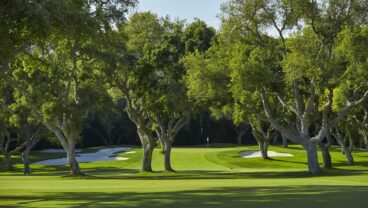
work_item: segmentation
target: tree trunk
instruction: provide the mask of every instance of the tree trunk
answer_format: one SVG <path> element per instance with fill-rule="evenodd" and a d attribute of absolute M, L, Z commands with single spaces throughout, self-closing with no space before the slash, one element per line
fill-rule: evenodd
<path fill-rule="evenodd" d="M 31 173 L 29 162 L 29 155 L 30 149 L 27 149 L 27 148 L 23 151 L 22 156 L 22 158 L 24 166 L 24 174 L 26 175 L 30 175 Z"/>
<path fill-rule="evenodd" d="M 321 172 L 318 161 L 318 156 L 317 152 L 316 145 L 309 141 L 303 145 L 306 151 L 307 155 L 308 165 L 308 169 L 309 173 L 313 174 L 317 174 Z"/>
<path fill-rule="evenodd" d="M 351 154 L 353 152 L 354 144 L 354 142 L 352 136 L 349 134 L 348 138 L 349 136 L 348 140 L 349 138 L 349 148 L 348 150 Z"/>
<path fill-rule="evenodd" d="M 12 161 L 11 154 L 5 153 L 7 154 L 4 154 L 6 165 L 6 170 L 8 171 L 12 171 L 13 169 L 13 165 Z"/>
<path fill-rule="evenodd" d="M 242 136 L 239 132 L 238 134 L 237 141 L 238 145 L 241 145 L 242 144 L 242 140 L 243 134 Z"/>
<path fill-rule="evenodd" d="M 332 168 L 332 161 L 331 156 L 329 150 L 329 146 L 325 145 L 326 144 L 321 144 L 320 146 L 322 154 L 323 160 L 323 167 L 326 168 Z"/>
<path fill-rule="evenodd" d="M 286 148 L 288 147 L 288 141 L 285 136 L 282 135 L 282 137 L 283 147 Z"/>
<path fill-rule="evenodd" d="M 24 166 L 24 174 L 26 175 L 30 175 L 31 173 L 29 161 L 29 154 L 32 149 L 37 143 L 39 139 L 38 138 L 38 133 L 40 132 L 36 132 L 36 135 L 32 136 L 34 137 L 29 138 L 27 143 L 26 144 L 25 150 L 22 153 L 22 158 Z"/>
<path fill-rule="evenodd" d="M 76 159 L 75 152 L 75 147 L 70 146 L 66 151 L 67 155 L 67 160 L 71 170 L 71 174 L 74 175 L 82 175 L 82 173 L 80 169 L 79 165 Z"/>
<path fill-rule="evenodd" d="M 243 136 L 245 135 L 246 131 L 242 129 L 241 129 L 238 134 L 237 141 L 240 146 L 242 143 Z"/>
<path fill-rule="evenodd" d="M 263 159 L 269 159 L 267 149 L 268 151 L 268 141 L 264 141 L 259 139 L 260 140 L 257 140 L 261 154 Z"/>
<path fill-rule="evenodd" d="M 342 146 L 341 144 L 344 153 L 346 157 L 347 161 L 347 164 L 350 166 L 354 165 L 354 160 L 352 155 L 348 148 L 347 148 L 345 144 L 343 144 Z"/>
<path fill-rule="evenodd" d="M 166 142 L 164 146 L 164 158 L 165 162 L 164 160 L 165 171 L 174 172 L 174 171 L 171 166 L 171 144 L 168 142 Z"/>
<path fill-rule="evenodd" d="M 337 141 L 337 143 L 341 146 L 342 150 L 342 152 L 346 157 L 348 166 L 349 165 L 354 165 L 354 162 L 353 157 L 350 150 L 347 148 L 345 142 L 341 139 L 341 135 L 339 134 L 338 133 L 335 137 Z"/>
<path fill-rule="evenodd" d="M 152 156 L 154 148 L 154 146 L 148 143 L 149 144 L 142 144 L 144 153 L 142 163 L 141 172 L 152 172 L 152 164 L 151 166 L 152 160 Z"/>
<path fill-rule="evenodd" d="M 269 159 L 268 155 L 268 151 L 269 141 L 264 141 L 263 143 L 263 147 L 262 158 L 265 159 Z"/>
<path fill-rule="evenodd" d="M 345 152 L 345 154 L 347 159 L 347 163 L 349 166 L 353 166 L 354 164 L 354 160 L 352 155 L 350 151 L 349 151 Z"/>

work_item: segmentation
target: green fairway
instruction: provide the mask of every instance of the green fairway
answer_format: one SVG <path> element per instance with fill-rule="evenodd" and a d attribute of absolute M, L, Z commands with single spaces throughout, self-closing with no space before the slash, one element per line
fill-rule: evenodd
<path fill-rule="evenodd" d="M 295 157 L 275 157 L 271 160 L 266 161 L 258 158 L 244 159 L 239 157 L 239 152 L 246 150 L 257 150 L 256 146 L 215 145 L 209 148 L 203 147 L 173 148 L 172 159 L 173 166 L 178 173 L 168 173 L 162 172 L 163 155 L 157 149 L 154 154 L 153 167 L 156 173 L 138 173 L 141 156 L 141 151 L 138 147 L 133 154 L 118 153 L 131 159 L 124 161 L 114 161 L 87 163 L 81 163 L 81 167 L 87 175 L 80 177 L 69 177 L 67 166 L 50 166 L 32 165 L 33 176 L 23 176 L 21 163 L 16 164 L 16 172 L 6 173 L 1 165 L 0 184 L 0 207 L 138 207 L 211 207 L 216 206 L 227 207 L 367 207 L 368 181 L 368 152 L 358 151 L 353 152 L 357 166 L 349 167 L 345 165 L 345 158 L 338 149 L 332 149 L 331 153 L 335 168 L 328 170 L 324 169 L 322 175 L 312 176 L 306 173 L 305 152 L 298 146 L 291 146 L 290 148 L 270 147 L 272 151 L 292 153 Z M 32 153 L 32 162 L 61 155 L 49 156 L 51 154 Z M 99 150 L 95 148 L 87 151 L 94 151 Z"/>

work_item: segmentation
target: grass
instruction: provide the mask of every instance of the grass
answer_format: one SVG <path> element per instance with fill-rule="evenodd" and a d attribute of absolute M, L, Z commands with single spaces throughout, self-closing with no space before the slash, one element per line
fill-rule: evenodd
<path fill-rule="evenodd" d="M 81 167 L 87 176 L 73 177 L 68 176 L 68 166 L 52 166 L 32 165 L 33 176 L 22 176 L 22 165 L 17 162 L 15 172 L 3 172 L 3 164 L 0 164 L 0 207 L 164 207 L 267 207 L 335 207 L 365 207 L 367 203 L 366 198 L 368 191 L 368 152 L 354 151 L 356 166 L 346 166 L 345 157 L 341 153 L 339 148 L 333 148 L 331 152 L 334 164 L 334 169 L 324 169 L 322 174 L 315 176 L 311 176 L 306 172 L 305 153 L 299 146 L 293 146 L 286 148 L 271 146 L 269 150 L 292 153 L 295 157 L 276 157 L 271 160 L 263 160 L 258 158 L 244 159 L 239 157 L 239 152 L 246 150 L 257 150 L 257 146 L 213 145 L 209 148 L 201 146 L 182 148 L 174 148 L 172 155 L 172 163 L 177 172 L 173 173 L 162 172 L 163 156 L 157 149 L 154 153 L 153 166 L 155 173 L 139 173 L 141 154 L 141 149 L 135 148 L 136 154 L 118 153 L 130 159 L 125 161 L 112 161 L 88 163 L 81 163 Z M 60 154 L 52 154 L 32 153 L 31 160 L 38 161 L 43 159 L 59 157 Z M 99 147 L 84 151 L 97 151 Z"/>

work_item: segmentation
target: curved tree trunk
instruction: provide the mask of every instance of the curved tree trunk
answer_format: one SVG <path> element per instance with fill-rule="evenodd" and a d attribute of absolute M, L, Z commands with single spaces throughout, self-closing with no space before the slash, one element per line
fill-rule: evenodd
<path fill-rule="evenodd" d="M 172 146 L 170 142 L 166 142 L 168 143 L 165 143 L 164 148 L 164 165 L 165 171 L 174 172 L 173 168 L 171 166 L 171 152 Z"/>
<path fill-rule="evenodd" d="M 29 154 L 32 149 L 36 144 L 39 140 L 38 136 L 40 128 L 39 128 L 35 134 L 30 138 L 28 140 L 26 144 L 26 146 L 23 152 L 22 153 L 22 158 L 24 166 L 24 174 L 26 175 L 30 175 L 31 173 L 29 161 Z"/>
<path fill-rule="evenodd" d="M 347 151 L 347 153 L 345 153 L 347 159 L 347 163 L 349 166 L 353 166 L 354 164 L 354 160 L 352 155 L 350 151 Z"/>
<path fill-rule="evenodd" d="M 329 150 L 329 146 L 325 144 L 321 144 L 320 146 L 322 154 L 323 162 L 323 167 L 326 168 L 332 168 L 332 161 L 331 156 Z"/>
<path fill-rule="evenodd" d="M 307 154 L 308 168 L 309 173 L 313 174 L 317 174 L 321 172 L 318 161 L 318 157 L 316 145 L 309 141 L 302 146 L 305 148 Z"/>
<path fill-rule="evenodd" d="M 347 148 L 345 144 L 340 145 L 342 144 L 339 145 L 341 146 L 345 156 L 346 156 L 347 162 L 348 165 L 350 166 L 354 165 L 354 160 L 350 150 Z"/>
<path fill-rule="evenodd" d="M 341 147 L 342 148 L 342 152 L 346 157 L 348 166 L 349 165 L 354 165 L 354 162 L 353 157 L 350 150 L 349 149 L 346 145 L 342 138 L 342 134 L 337 130 L 336 129 L 336 133 L 335 137 L 337 142 Z"/>

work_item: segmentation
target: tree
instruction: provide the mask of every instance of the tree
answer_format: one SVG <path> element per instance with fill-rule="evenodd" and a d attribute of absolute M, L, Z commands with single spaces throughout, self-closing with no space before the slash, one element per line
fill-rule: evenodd
<path fill-rule="evenodd" d="M 270 72 L 266 71 L 270 68 L 277 70 L 277 66 L 272 66 L 277 63 L 278 51 L 277 47 L 272 47 L 269 51 L 265 50 L 260 47 L 256 48 L 254 41 L 251 36 L 242 34 L 240 31 L 232 31 L 233 27 L 227 22 L 223 23 L 215 42 L 208 51 L 202 54 L 198 53 L 188 55 L 185 59 L 186 66 L 188 70 L 186 82 L 189 89 L 189 96 L 197 102 L 197 105 L 205 106 L 209 108 L 212 114 L 216 119 L 225 118 L 233 121 L 234 125 L 243 125 L 248 124 L 252 126 L 253 134 L 259 144 L 260 150 L 264 154 L 264 158 L 267 159 L 267 150 L 269 141 L 272 137 L 271 130 L 272 128 L 267 121 L 261 120 L 257 117 L 257 113 L 263 110 L 257 99 L 259 99 L 259 93 L 254 92 L 255 86 L 262 84 L 265 86 L 270 85 L 271 81 L 278 78 Z M 277 41 L 268 37 L 269 45 L 277 46 Z M 268 135 L 266 129 L 270 128 Z M 263 61 L 262 65 L 257 62 Z M 246 60 L 245 57 L 251 57 Z M 268 74 L 261 74 L 264 72 Z"/>
<path fill-rule="evenodd" d="M 189 121 L 194 107 L 187 98 L 186 93 L 186 89 L 183 80 L 185 73 L 185 69 L 179 61 L 184 54 L 184 45 L 181 40 L 182 32 L 182 24 L 179 22 L 172 25 L 172 32 L 163 35 L 162 39 L 162 43 L 153 48 L 151 51 L 145 53 L 145 57 L 143 57 L 142 64 L 144 68 L 148 68 L 145 79 L 139 82 L 139 87 L 144 90 L 141 97 L 144 101 L 142 106 L 152 124 L 152 128 L 156 133 L 165 157 L 164 166 L 166 171 L 173 171 L 171 164 L 171 147 L 177 134 Z"/>
<path fill-rule="evenodd" d="M 31 171 L 29 161 L 29 153 L 38 142 L 41 138 L 41 135 L 43 131 L 43 127 L 41 123 L 33 118 L 32 113 L 31 114 L 32 109 L 30 109 L 25 106 L 19 105 L 19 103 L 13 103 L 8 107 L 4 106 L 5 110 L 7 108 L 12 114 L 11 118 L 10 118 L 9 122 L 15 127 L 18 140 L 22 141 L 22 148 L 18 149 L 22 151 L 22 158 L 24 166 L 24 175 L 30 175 Z"/>
<path fill-rule="evenodd" d="M 5 18 L 11 31 L 16 31 L 19 36 L 14 37 L 15 41 L 25 42 L 24 46 L 20 43 L 22 50 L 14 49 L 17 53 L 10 58 L 4 59 L 3 64 L 3 75 L 5 79 L 16 91 L 15 97 L 19 103 L 31 106 L 33 115 L 38 120 L 54 133 L 67 153 L 68 161 L 72 174 L 81 174 L 78 163 L 75 158 L 75 147 L 81 131 L 83 121 L 91 105 L 97 100 L 92 97 L 99 94 L 96 79 L 98 73 L 93 70 L 94 66 L 91 56 L 93 45 L 93 40 L 98 34 L 121 24 L 126 19 L 123 15 L 128 7 L 135 4 L 135 0 L 119 0 L 117 1 L 87 1 L 83 2 L 67 1 L 58 1 L 56 7 L 50 7 L 30 1 L 22 5 L 16 5 L 15 9 L 22 8 L 19 18 L 20 23 L 12 19 L 10 14 Z M 40 24 L 34 23 L 31 17 L 23 18 L 22 14 L 28 15 L 28 9 L 35 9 L 45 25 L 41 24 L 39 32 L 37 28 L 34 34 L 28 34 L 27 27 L 36 28 Z M 60 15 L 48 21 L 50 8 L 57 8 L 55 13 Z M 21 36 L 26 34 L 25 41 Z M 25 21 L 24 26 L 22 20 L 28 20 L 31 22 Z M 43 35 L 43 31 L 48 32 Z M 14 50 L 10 48 L 8 52 Z M 60 5 L 63 9 L 59 10 Z"/>
<path fill-rule="evenodd" d="M 161 146 L 165 156 L 165 171 L 173 171 L 170 160 L 172 144 L 176 135 L 190 119 L 193 107 L 186 96 L 186 88 L 183 82 L 183 77 L 185 74 L 185 69 L 180 61 L 185 52 L 185 42 L 192 37 L 188 33 L 184 38 L 183 33 L 184 22 L 180 21 L 172 22 L 168 17 L 159 19 L 157 16 L 149 12 L 137 13 L 132 15 L 129 22 L 121 28 L 120 33 L 113 36 L 117 39 L 127 36 L 127 48 L 116 48 L 116 54 L 122 53 L 126 49 L 131 55 L 124 58 L 118 57 L 113 57 L 112 60 L 107 60 L 108 68 L 113 69 L 112 85 L 116 90 L 109 90 L 114 95 L 120 94 L 120 98 L 124 98 L 126 105 L 126 111 L 133 122 L 137 126 L 137 130 L 144 152 L 141 171 L 152 171 L 151 164 L 152 152 L 158 142 Z"/>
<path fill-rule="evenodd" d="M 72 40 L 55 38 L 49 45 L 47 49 L 41 48 L 37 48 L 30 54 L 21 57 L 12 69 L 11 79 L 8 80 L 16 87 L 16 93 L 15 97 L 18 102 L 25 106 L 30 106 L 34 117 L 45 125 L 48 129 L 54 133 L 65 150 L 67 155 L 72 174 L 80 174 L 81 172 L 75 157 L 75 146 L 82 130 L 83 122 L 90 107 L 99 99 L 98 83 L 93 68 L 92 60 L 84 53 L 79 42 Z"/>
<path fill-rule="evenodd" d="M 334 53 L 339 42 L 336 37 L 342 32 L 344 27 L 358 21 L 362 13 L 360 9 L 363 3 L 354 1 L 344 3 L 337 1 L 330 1 L 323 3 L 304 1 L 231 1 L 224 6 L 225 18 L 246 34 L 250 34 L 260 52 L 265 51 L 271 52 L 269 39 L 265 38 L 266 28 L 272 27 L 277 31 L 282 47 L 282 55 L 276 63 L 267 66 L 267 61 L 261 59 L 262 55 L 253 49 L 257 54 L 250 61 L 254 62 L 253 66 L 261 67 L 262 70 L 256 70 L 260 76 L 267 77 L 273 74 L 283 78 L 271 80 L 267 86 L 261 78 L 252 89 L 259 93 L 266 117 L 258 116 L 260 118 L 271 123 L 272 126 L 288 139 L 303 146 L 307 153 L 309 173 L 315 174 L 320 172 L 317 154 L 316 145 L 326 138 L 328 131 L 347 115 L 350 109 L 362 103 L 368 96 L 368 92 L 361 94 L 360 98 L 347 103 L 340 111 L 335 113 L 331 111 L 334 96 L 333 91 L 346 82 L 346 77 L 341 75 L 351 73 L 349 76 L 354 77 L 359 74 L 352 73 L 340 58 Z M 271 107 L 275 98 L 285 110 L 286 115 L 282 116 L 276 115 Z M 288 38 L 286 38 L 286 32 L 296 30 L 300 30 Z M 281 66 L 280 71 L 271 69 L 277 65 Z M 258 78 L 252 74 L 250 78 Z M 299 25 L 302 20 L 305 25 Z M 286 82 L 280 83 L 280 79 Z M 238 63 L 242 63 L 240 58 Z"/>

